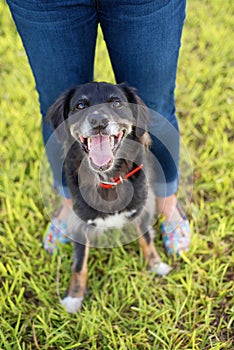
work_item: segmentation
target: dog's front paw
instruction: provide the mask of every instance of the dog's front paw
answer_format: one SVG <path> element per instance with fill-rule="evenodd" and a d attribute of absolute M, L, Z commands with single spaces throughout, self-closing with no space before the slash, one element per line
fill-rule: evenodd
<path fill-rule="evenodd" d="M 159 275 L 164 276 L 168 274 L 172 269 L 173 268 L 168 265 L 168 264 L 161 262 L 157 263 L 150 269 L 150 271 L 155 273 Z"/>
<path fill-rule="evenodd" d="M 80 310 L 82 305 L 83 298 L 82 297 L 78 298 L 73 298 L 75 297 L 66 296 L 61 302 L 62 304 L 65 308 L 67 312 L 74 314 Z"/>

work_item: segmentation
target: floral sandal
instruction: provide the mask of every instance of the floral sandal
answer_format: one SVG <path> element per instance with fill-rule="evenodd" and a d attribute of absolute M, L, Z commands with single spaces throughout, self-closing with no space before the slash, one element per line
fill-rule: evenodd
<path fill-rule="evenodd" d="M 66 222 L 63 221 L 56 218 L 53 218 L 51 224 L 50 222 L 47 228 L 43 242 L 43 244 L 44 248 L 51 254 L 53 254 L 58 248 L 58 243 L 65 244 L 69 243 L 70 241 L 66 234 L 67 226 Z"/>
<path fill-rule="evenodd" d="M 178 256 L 179 255 L 184 252 L 188 251 L 191 239 L 191 233 L 190 229 L 189 222 L 185 214 L 181 208 L 179 204 L 177 204 L 177 209 L 179 212 L 181 216 L 181 220 L 178 222 L 170 222 L 164 221 L 161 225 L 161 231 L 164 244 L 167 255 L 168 254 L 174 255 L 175 252 Z"/>

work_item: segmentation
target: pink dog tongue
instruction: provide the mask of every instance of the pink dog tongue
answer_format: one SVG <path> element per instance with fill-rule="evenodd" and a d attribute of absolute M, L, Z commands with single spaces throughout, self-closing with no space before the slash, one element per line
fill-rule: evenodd
<path fill-rule="evenodd" d="M 106 136 L 98 135 L 91 138 L 91 142 L 89 155 L 93 162 L 93 163 L 99 167 L 106 165 L 108 162 L 112 160 L 113 156 L 113 155 L 110 144 L 109 136 Z"/>

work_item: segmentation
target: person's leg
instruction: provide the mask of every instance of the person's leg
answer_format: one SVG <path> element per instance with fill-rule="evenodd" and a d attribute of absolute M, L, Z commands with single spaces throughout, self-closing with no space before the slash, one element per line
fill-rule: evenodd
<path fill-rule="evenodd" d="M 155 188 L 157 194 L 163 198 L 176 192 L 178 183 L 178 165 L 179 143 L 178 125 L 175 113 L 174 93 L 177 64 L 181 35 L 185 13 L 185 0 L 136 1 L 130 0 L 114 1 L 110 8 L 108 0 L 100 0 L 100 21 L 115 74 L 117 82 L 127 81 L 131 85 L 137 88 L 140 96 L 150 109 L 155 111 L 152 116 L 152 122 L 149 130 L 153 139 L 152 150 L 164 171 Z M 167 186 L 163 185 L 163 173 L 166 180 Z"/>
<path fill-rule="evenodd" d="M 40 0 L 36 1 L 20 0 L 7 0 L 10 9 L 18 31 L 20 35 L 30 63 L 36 82 L 36 87 L 39 94 L 40 107 L 42 115 L 42 126 L 44 143 L 46 148 L 47 155 L 52 169 L 54 180 L 54 186 L 61 196 L 69 198 L 70 194 L 64 177 L 62 156 L 63 152 L 62 144 L 57 142 L 52 125 L 46 121 L 46 114 L 48 109 L 61 93 L 72 86 L 92 81 L 93 77 L 93 68 L 97 29 L 97 18 L 96 9 L 92 0 L 58 0 L 50 1 Z"/>
<path fill-rule="evenodd" d="M 177 203 L 175 194 L 178 187 L 179 138 L 178 124 L 175 114 L 174 94 L 178 57 L 185 14 L 185 0 L 160 0 L 156 1 L 130 0 L 113 1 L 111 7 L 108 0 L 100 0 L 99 13 L 100 21 L 117 82 L 127 81 L 131 85 L 136 87 L 140 96 L 152 111 L 152 119 L 149 130 L 153 140 L 152 151 L 157 160 L 155 169 L 156 177 L 154 184 L 157 197 L 157 210 L 165 215 L 167 221 L 176 221 L 183 220 L 180 212 L 176 209 Z"/>
<path fill-rule="evenodd" d="M 72 86 L 88 82 L 93 80 L 93 69 L 97 30 L 98 21 L 95 4 L 92 0 L 37 0 L 33 1 L 23 0 L 7 0 L 11 12 L 25 49 L 35 78 L 37 90 L 39 94 L 39 99 L 42 116 L 42 128 L 45 147 L 48 159 L 52 170 L 55 188 L 59 194 L 63 199 L 62 207 L 48 226 L 44 240 L 44 246 L 48 251 L 53 252 L 57 245 L 57 240 L 64 242 L 68 241 L 64 235 L 66 232 L 66 221 L 70 210 L 71 204 L 70 194 L 67 186 L 63 168 L 63 145 L 57 141 L 52 125 L 46 121 L 46 114 L 48 109 L 61 93 Z"/>

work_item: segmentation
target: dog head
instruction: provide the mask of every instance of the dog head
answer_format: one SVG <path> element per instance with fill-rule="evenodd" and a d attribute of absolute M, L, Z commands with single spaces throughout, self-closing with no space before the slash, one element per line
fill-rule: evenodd
<path fill-rule="evenodd" d="M 147 139 L 145 135 L 149 118 L 149 113 L 147 108 L 143 102 L 137 95 L 135 89 L 125 84 L 121 84 L 115 85 L 107 83 L 89 83 L 73 88 L 61 95 L 48 111 L 48 116 L 57 132 L 58 139 L 63 140 L 71 138 L 79 143 L 84 153 L 89 159 L 91 167 L 98 172 L 110 170 L 114 163 L 117 154 L 125 139 L 130 136 L 143 143 Z"/>

